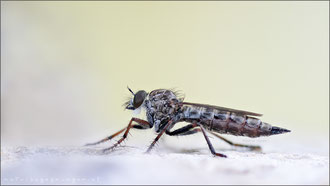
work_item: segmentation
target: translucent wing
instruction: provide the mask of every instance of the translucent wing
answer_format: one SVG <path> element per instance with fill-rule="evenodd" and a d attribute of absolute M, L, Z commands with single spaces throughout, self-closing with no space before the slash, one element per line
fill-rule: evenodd
<path fill-rule="evenodd" d="M 262 114 L 256 113 L 240 110 L 233 109 L 224 107 L 217 106 L 204 104 L 192 103 L 187 102 L 183 102 L 183 105 L 190 105 L 194 106 L 207 108 L 214 109 L 221 111 L 233 112 L 234 113 L 241 115 L 260 116 L 262 116 Z"/>

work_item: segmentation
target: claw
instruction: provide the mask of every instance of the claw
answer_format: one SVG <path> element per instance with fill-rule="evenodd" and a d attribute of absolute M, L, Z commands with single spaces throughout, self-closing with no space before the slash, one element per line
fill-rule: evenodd
<path fill-rule="evenodd" d="M 214 156 L 220 157 L 227 158 L 227 156 L 223 154 L 219 153 L 215 153 Z"/>

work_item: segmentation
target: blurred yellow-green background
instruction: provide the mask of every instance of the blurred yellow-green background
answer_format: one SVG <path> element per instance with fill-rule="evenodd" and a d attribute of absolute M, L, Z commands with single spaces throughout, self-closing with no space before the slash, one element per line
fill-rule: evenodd
<path fill-rule="evenodd" d="M 1 2 L 1 145 L 35 145 L 39 144 L 62 145 L 66 144 L 77 145 L 100 138 L 125 126 L 132 115 L 121 106 L 130 94 L 126 88 L 127 84 L 135 91 L 142 89 L 149 91 L 160 88 L 175 88 L 185 93 L 186 101 L 211 104 L 262 113 L 262 120 L 294 131 L 283 137 L 292 140 L 297 137 L 311 139 L 322 136 L 324 140 L 329 140 L 329 2 L 252 2 L 200 2 L 196 1 L 184 2 L 91 2 L 24 2 Z"/>

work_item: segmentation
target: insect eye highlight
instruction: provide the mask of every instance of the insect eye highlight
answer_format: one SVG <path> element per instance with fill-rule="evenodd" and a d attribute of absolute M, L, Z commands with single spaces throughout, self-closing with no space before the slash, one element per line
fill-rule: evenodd
<path fill-rule="evenodd" d="M 137 108 L 141 106 L 147 95 L 146 91 L 142 90 L 138 91 L 135 95 L 133 100 L 133 104 L 134 108 Z"/>

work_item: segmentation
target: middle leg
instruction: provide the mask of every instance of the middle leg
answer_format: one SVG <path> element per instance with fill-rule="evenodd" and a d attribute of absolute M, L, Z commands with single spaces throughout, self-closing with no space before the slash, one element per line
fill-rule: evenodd
<path fill-rule="evenodd" d="M 147 153 L 149 153 L 153 147 L 157 142 L 162 135 L 163 135 L 165 131 L 167 131 L 170 125 L 172 125 L 172 122 L 174 121 L 170 120 L 161 131 L 157 136 L 152 143 L 148 148 L 146 152 Z"/>

